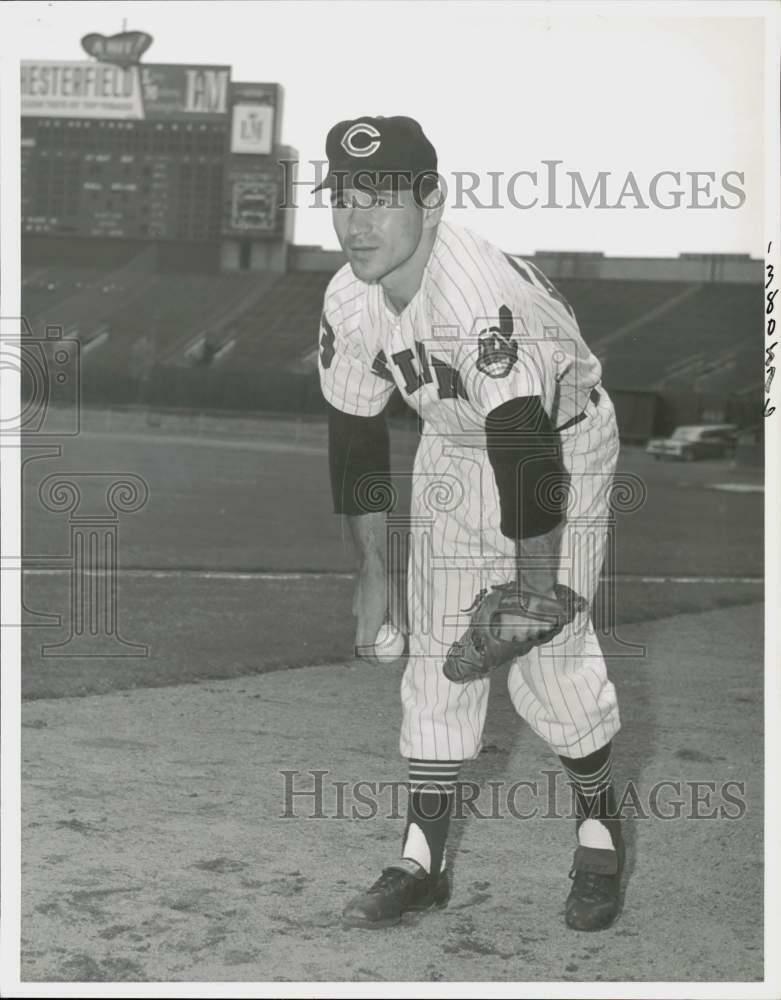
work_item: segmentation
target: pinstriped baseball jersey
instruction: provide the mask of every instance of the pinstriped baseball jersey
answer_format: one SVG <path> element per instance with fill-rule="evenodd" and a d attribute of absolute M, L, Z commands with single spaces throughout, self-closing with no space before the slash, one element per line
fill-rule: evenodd
<path fill-rule="evenodd" d="M 442 222 L 418 292 L 399 317 L 386 305 L 380 284 L 368 285 L 355 278 L 348 264 L 337 273 L 327 288 L 321 325 L 319 361 L 322 388 L 327 401 L 345 412 L 368 416 L 382 411 L 395 382 L 405 400 L 442 434 L 482 433 L 484 416 L 500 404 L 518 396 L 539 396 L 555 428 L 584 412 L 591 389 L 600 382 L 601 366 L 582 339 L 572 310 L 539 269 L 524 260 L 508 255 L 468 231 Z"/>
<path fill-rule="evenodd" d="M 395 385 L 425 421 L 413 471 L 408 574 L 410 653 L 402 682 L 403 719 L 399 746 L 403 756 L 425 760 L 465 760 L 480 752 L 489 680 L 481 679 L 462 686 L 450 683 L 441 670 L 449 646 L 469 625 L 465 610 L 480 589 L 515 577 L 515 543 L 500 531 L 500 504 L 494 473 L 486 451 L 485 416 L 515 397 L 539 396 L 554 428 L 561 428 L 562 459 L 570 478 L 570 501 L 563 530 L 558 578 L 591 600 L 596 592 L 605 549 L 610 487 L 619 449 L 612 403 L 600 385 L 601 367 L 583 340 L 571 308 L 538 268 L 453 225 L 441 223 L 418 292 L 399 316 L 387 306 L 381 286 L 358 281 L 348 264 L 333 277 L 326 294 L 320 330 L 319 366 L 322 390 L 330 405 L 347 413 L 370 417 L 382 411 Z M 512 665 L 508 684 L 515 709 L 557 753 L 581 757 L 604 745 L 620 727 L 616 698 L 588 615 L 581 616 L 550 645 L 535 649 Z"/>

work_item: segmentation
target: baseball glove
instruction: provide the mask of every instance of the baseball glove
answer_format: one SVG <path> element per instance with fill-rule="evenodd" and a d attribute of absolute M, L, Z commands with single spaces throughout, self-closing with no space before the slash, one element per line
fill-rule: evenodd
<path fill-rule="evenodd" d="M 487 675 L 491 670 L 528 653 L 533 647 L 550 642 L 569 623 L 588 606 L 587 601 L 563 584 L 555 584 L 555 597 L 526 591 L 520 594 L 517 582 L 511 581 L 479 592 L 470 608 L 464 610 L 472 613 L 470 625 L 462 637 L 450 646 L 443 669 L 445 675 L 451 682 L 462 683 Z"/>

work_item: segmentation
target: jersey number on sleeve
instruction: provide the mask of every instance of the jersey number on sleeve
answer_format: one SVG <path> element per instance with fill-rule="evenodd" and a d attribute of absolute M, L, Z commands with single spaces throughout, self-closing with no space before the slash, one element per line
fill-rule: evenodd
<path fill-rule="evenodd" d="M 320 341 L 320 358 L 323 369 L 329 369 L 335 355 L 335 334 L 324 313 L 321 322 L 323 332 Z"/>

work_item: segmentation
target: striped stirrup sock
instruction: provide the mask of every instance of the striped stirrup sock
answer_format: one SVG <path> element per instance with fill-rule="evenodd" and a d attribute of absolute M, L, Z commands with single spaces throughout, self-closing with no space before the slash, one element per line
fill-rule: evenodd
<path fill-rule="evenodd" d="M 437 874 L 444 866 L 444 853 L 461 761 L 430 761 L 418 759 L 409 759 L 409 795 L 407 821 L 403 840 L 402 857 L 414 860 L 431 874 Z"/>
<path fill-rule="evenodd" d="M 608 744 L 584 758 L 568 758 L 560 755 L 560 762 L 576 794 L 576 816 L 580 839 L 594 840 L 593 846 L 611 846 L 600 832 L 597 824 L 608 832 L 615 825 L 617 812 L 613 787 L 612 744 Z"/>

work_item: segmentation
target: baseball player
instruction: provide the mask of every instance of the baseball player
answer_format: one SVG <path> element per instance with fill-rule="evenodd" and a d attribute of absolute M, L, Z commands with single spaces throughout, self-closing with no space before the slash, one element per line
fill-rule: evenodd
<path fill-rule="evenodd" d="M 617 917 L 624 850 L 612 781 L 611 740 L 619 728 L 618 701 L 588 614 L 602 566 L 618 437 L 613 407 L 600 382 L 601 367 L 582 339 L 571 307 L 536 267 L 443 220 L 435 150 L 416 121 L 405 117 L 364 117 L 336 124 L 327 136 L 328 173 L 319 188 L 330 190 L 334 227 L 348 262 L 331 280 L 325 296 L 319 339 L 319 373 L 329 417 L 329 458 L 334 510 L 347 517 L 359 564 L 354 602 L 357 650 L 367 653 L 389 615 L 386 513 L 393 504 L 385 407 L 395 387 L 423 421 L 412 481 L 407 609 L 408 661 L 402 678 L 400 751 L 409 764 L 409 806 L 399 856 L 366 891 L 347 902 L 345 923 L 370 929 L 399 922 L 403 913 L 445 906 L 451 893 L 445 845 L 460 766 L 480 753 L 489 685 L 488 668 L 509 661 L 508 690 L 516 711 L 555 752 L 575 790 L 577 842 L 565 910 L 568 926 L 585 931 L 606 927 Z"/>

